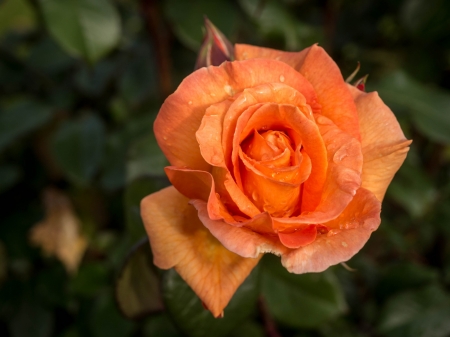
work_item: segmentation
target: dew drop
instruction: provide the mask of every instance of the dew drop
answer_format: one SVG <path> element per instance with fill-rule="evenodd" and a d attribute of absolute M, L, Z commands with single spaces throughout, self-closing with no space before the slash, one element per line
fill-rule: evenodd
<path fill-rule="evenodd" d="M 252 194 L 252 196 L 253 200 L 257 201 L 258 199 L 258 194 L 254 191 Z"/>
<path fill-rule="evenodd" d="M 319 115 L 316 117 L 316 121 L 318 124 L 325 125 L 331 125 L 332 123 L 329 119 L 321 115 Z"/>
<path fill-rule="evenodd" d="M 346 248 L 347 246 L 348 248 L 348 244 L 347 243 L 343 241 L 341 244 L 342 244 L 342 246 Z"/>
<path fill-rule="evenodd" d="M 338 229 L 331 229 L 327 234 L 328 237 L 333 236 L 339 233 L 340 232 L 342 231 Z"/>
<path fill-rule="evenodd" d="M 285 80 L 284 76 L 282 74 L 279 79 L 281 83 L 282 81 L 282 84 Z"/>
<path fill-rule="evenodd" d="M 189 101 L 188 104 L 191 105 L 194 103 L 191 101 Z"/>
<path fill-rule="evenodd" d="M 340 147 L 335 153 L 333 157 L 333 161 L 336 163 L 340 162 L 341 161 L 345 158 L 348 157 L 348 153 L 349 149 L 347 145 L 343 145 L 345 146 Z"/>
<path fill-rule="evenodd" d="M 165 140 L 167 140 L 167 137 L 165 136 L 162 138 Z"/>
<path fill-rule="evenodd" d="M 229 85 L 225 85 L 224 88 L 225 92 L 230 96 L 233 96 L 235 92 L 234 92 L 233 88 Z"/>

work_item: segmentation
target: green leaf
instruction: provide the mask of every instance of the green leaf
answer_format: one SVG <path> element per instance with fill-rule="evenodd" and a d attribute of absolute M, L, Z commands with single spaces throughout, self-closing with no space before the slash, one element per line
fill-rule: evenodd
<path fill-rule="evenodd" d="M 105 132 L 102 120 L 93 114 L 88 114 L 79 119 L 67 121 L 62 124 L 56 132 L 52 140 L 52 147 L 53 153 L 57 162 L 69 179 L 78 184 L 83 185 L 87 185 L 95 174 L 103 155 L 104 135 Z"/>
<path fill-rule="evenodd" d="M 122 97 L 129 106 L 134 107 L 144 102 L 150 98 L 155 98 L 157 96 L 159 88 L 157 63 L 154 49 L 148 44 L 141 44 L 134 47 L 130 52 L 131 55 L 127 58 L 126 68 L 119 80 L 119 89 Z"/>
<path fill-rule="evenodd" d="M 74 59 L 67 55 L 55 41 L 51 37 L 47 36 L 33 46 L 27 59 L 29 66 L 33 68 L 53 75 L 63 71 L 67 69 L 74 64 Z"/>
<path fill-rule="evenodd" d="M 228 337 L 242 337 L 246 336 L 257 337 L 263 337 L 267 336 L 262 326 L 250 320 L 249 320 L 244 323 L 240 325 L 229 334 Z"/>
<path fill-rule="evenodd" d="M 163 295 L 167 310 L 172 317 L 179 328 L 189 336 L 194 337 L 212 336 L 219 337 L 227 335 L 242 322 L 253 312 L 258 296 L 258 290 L 259 268 L 257 266 L 238 289 L 224 311 L 224 317 L 219 319 L 214 318 L 210 312 L 203 308 L 201 301 L 188 285 L 182 279 L 174 269 L 170 269 L 164 273 L 163 282 Z"/>
<path fill-rule="evenodd" d="M 268 309 L 272 316 L 277 320 L 286 325 L 298 328 L 314 328 L 331 319 L 343 313 L 347 309 L 343 293 L 337 280 L 330 271 L 319 273 L 314 273 L 299 275 L 291 274 L 284 269 L 281 264 L 279 258 L 272 256 L 266 256 L 263 265 L 262 288 L 262 293 L 267 303 Z"/>
<path fill-rule="evenodd" d="M 120 315 L 116 304 L 113 297 L 110 292 L 102 292 L 93 305 L 89 317 L 89 325 L 92 334 L 85 334 L 95 337 L 131 337 L 134 328 L 134 324 Z"/>
<path fill-rule="evenodd" d="M 50 108 L 34 101 L 28 100 L 23 100 L 12 105 L 0 112 L 0 151 L 15 141 L 20 137 L 38 128 L 47 122 L 51 117 L 52 113 Z"/>
<path fill-rule="evenodd" d="M 402 71 L 396 71 L 382 79 L 376 86 L 382 98 L 390 105 L 404 109 L 411 114 L 415 126 L 425 135 L 434 141 L 443 143 L 450 144 L 450 94 L 439 89 L 428 87 L 418 82 Z"/>
<path fill-rule="evenodd" d="M 164 167 L 168 166 L 168 162 L 158 145 L 155 137 L 153 133 L 149 133 L 148 135 L 139 139 L 132 144 L 129 153 L 129 158 L 127 164 L 127 181 L 132 181 L 137 178 L 148 176 L 165 176 Z"/>
<path fill-rule="evenodd" d="M 39 0 L 45 22 L 51 34 L 68 53 L 75 56 L 81 56 L 92 63 L 96 62 L 111 50 L 118 44 L 120 37 L 120 17 L 115 7 L 107 0 Z"/>
<path fill-rule="evenodd" d="M 412 217 L 420 217 L 426 214 L 426 212 L 430 211 L 438 196 L 438 192 L 434 186 L 428 175 L 424 172 L 422 168 L 411 165 L 407 160 L 397 174 L 395 179 L 391 184 L 388 190 L 388 196 L 404 207 Z"/>
<path fill-rule="evenodd" d="M 448 20 L 450 13 L 450 7 L 447 0 L 433 0 L 433 6 L 426 0 L 411 0 L 409 1 L 404 1 L 401 9 L 400 16 L 401 22 L 408 32 L 414 36 L 427 41 L 444 37 L 447 37 L 450 32 L 450 28 L 448 24 Z"/>
<path fill-rule="evenodd" d="M 157 315 L 150 317 L 144 326 L 143 330 L 144 332 L 144 336 L 153 336 L 176 337 L 182 337 L 182 335 L 177 329 L 167 315 L 163 314 L 161 315 Z"/>
<path fill-rule="evenodd" d="M 117 70 L 116 64 L 112 61 L 108 60 L 98 62 L 94 67 L 85 65 L 76 73 L 75 80 L 77 86 L 85 95 L 94 96 L 100 96 L 104 91 L 107 85 L 111 80 Z"/>
<path fill-rule="evenodd" d="M 238 13 L 235 7 L 229 1 L 223 0 L 217 0 L 213 1 L 205 0 L 193 0 L 189 1 L 181 0 L 168 0 L 164 2 L 164 14 L 171 23 L 175 33 L 180 41 L 195 51 L 199 50 L 203 36 L 202 28 L 205 14 L 214 25 L 229 38 L 237 23 Z"/>
<path fill-rule="evenodd" d="M 142 177 L 144 178 L 137 179 L 128 184 L 125 191 L 124 201 L 124 205 L 126 220 L 126 228 L 128 233 L 133 241 L 140 239 L 145 233 L 144 227 L 140 213 L 140 201 L 146 196 L 163 188 L 168 186 L 170 184 L 166 178 L 157 179 L 159 178 L 154 178 Z"/>
<path fill-rule="evenodd" d="M 146 237 L 138 243 L 132 250 L 126 260 L 120 272 L 116 282 L 116 289 L 115 296 L 120 309 L 125 316 L 131 318 L 138 318 L 154 312 L 162 310 L 163 306 L 160 291 L 160 287 L 158 278 L 155 268 L 152 263 L 152 256 L 148 240 Z"/>
<path fill-rule="evenodd" d="M 315 27 L 306 24 L 300 21 L 282 1 L 276 1 L 270 0 L 262 2 L 259 0 L 238 0 L 241 7 L 253 21 L 255 21 L 262 35 L 271 38 L 275 41 L 284 40 L 284 45 L 279 45 L 279 48 L 295 51 L 297 51 L 323 40 L 323 34 Z"/>
<path fill-rule="evenodd" d="M 0 4 L 0 37 L 6 32 L 11 29 L 19 31 L 25 31 L 30 30 L 35 27 L 36 20 L 36 16 L 30 3 L 26 0 L 16 0 L 12 1 L 10 0 Z"/>
<path fill-rule="evenodd" d="M 101 184 L 104 189 L 109 190 L 115 190 L 125 186 L 126 168 L 126 159 L 127 145 L 122 136 L 118 133 L 114 133 L 109 135 L 106 142 L 104 159 L 102 163 L 102 169 Z"/>
<path fill-rule="evenodd" d="M 413 288 L 425 285 L 434 281 L 437 281 L 438 277 L 438 272 L 430 267 L 410 262 L 404 262 L 400 263 L 395 263 L 384 270 L 383 275 L 377 286 L 377 298 L 385 298 L 401 290 L 405 290 L 409 288 Z"/>
<path fill-rule="evenodd" d="M 382 310 L 379 331 L 385 336 L 424 337 L 444 337 L 450 334 L 450 296 L 439 286 L 435 285 L 431 285 L 419 290 L 407 291 L 390 298 Z"/>
<path fill-rule="evenodd" d="M 106 266 L 104 262 L 91 262 L 82 264 L 75 277 L 70 280 L 69 287 L 72 292 L 77 295 L 80 295 L 84 297 L 93 297 L 103 288 L 110 283 L 109 276 L 109 271 Z"/>

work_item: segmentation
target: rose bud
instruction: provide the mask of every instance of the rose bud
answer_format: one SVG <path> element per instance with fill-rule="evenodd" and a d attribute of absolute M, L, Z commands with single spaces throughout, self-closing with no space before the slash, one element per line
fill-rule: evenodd
<path fill-rule="evenodd" d="M 316 45 L 298 52 L 287 52 L 237 43 L 234 47 L 234 62 L 215 63 L 209 56 L 202 58 L 201 65 L 215 64 L 197 70 L 184 79 L 176 91 L 165 100 L 154 123 L 154 130 L 158 143 L 171 165 L 165 169 L 172 186 L 147 196 L 141 203 L 141 213 L 151 245 L 155 264 L 162 269 L 174 268 L 196 293 L 215 317 L 220 316 L 236 290 L 266 252 L 281 256 L 281 264 L 291 273 L 321 272 L 331 266 L 348 260 L 360 250 L 380 224 L 381 203 L 390 182 L 406 157 L 411 141 L 406 139 L 394 115 L 375 92 L 366 93 L 345 82 L 337 66 L 324 49 Z M 225 59 L 230 58 L 231 50 L 211 25 L 207 32 L 210 45 L 221 51 Z M 214 54 L 206 50 L 205 55 Z"/>
<path fill-rule="evenodd" d="M 358 89 L 362 91 L 365 91 L 365 85 L 367 81 L 368 75 L 365 75 L 354 83 L 354 86 Z"/>
<path fill-rule="evenodd" d="M 195 66 L 195 70 L 200 68 L 210 66 L 218 66 L 225 61 L 229 61 L 233 60 L 234 54 L 234 50 L 233 46 L 219 29 L 213 25 L 209 19 L 206 16 L 204 19 L 205 33 L 202 44 L 200 48 L 198 57 Z"/>

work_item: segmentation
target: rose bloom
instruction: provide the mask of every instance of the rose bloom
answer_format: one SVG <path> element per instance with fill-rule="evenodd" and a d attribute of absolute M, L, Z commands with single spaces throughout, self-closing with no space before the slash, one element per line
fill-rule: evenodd
<path fill-rule="evenodd" d="M 247 45 L 235 45 L 235 61 L 201 68 L 185 78 L 176 91 L 165 100 L 154 124 L 154 130 L 158 143 L 171 165 L 164 170 L 173 186 L 147 196 L 141 203 L 142 217 L 149 237 L 155 264 L 162 269 L 174 268 L 196 293 L 215 317 L 220 316 L 234 293 L 258 262 L 264 252 L 281 256 L 281 264 L 291 273 L 321 272 L 331 266 L 349 259 L 360 250 L 380 223 L 381 202 L 392 178 L 405 159 L 410 143 L 405 137 L 394 115 L 375 92 L 367 93 L 345 83 L 337 66 L 323 49 L 315 45 L 300 52 L 286 52 Z"/>

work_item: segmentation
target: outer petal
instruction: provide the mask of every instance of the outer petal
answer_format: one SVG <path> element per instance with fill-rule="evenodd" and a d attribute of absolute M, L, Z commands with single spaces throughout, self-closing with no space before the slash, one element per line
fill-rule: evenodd
<path fill-rule="evenodd" d="M 352 86 L 348 85 L 353 96 L 358 110 L 364 160 L 362 175 L 362 186 L 374 193 L 381 202 L 384 197 L 387 188 L 393 177 L 404 161 L 412 141 L 407 141 L 392 111 L 385 105 L 376 92 L 367 93 L 363 92 Z"/>
<path fill-rule="evenodd" d="M 192 200 L 191 203 L 197 208 L 199 217 L 202 222 L 219 241 L 229 250 L 241 256 L 248 258 L 255 258 L 259 257 L 261 253 L 265 253 L 269 252 L 278 255 L 280 255 L 287 252 L 287 248 L 279 243 L 277 236 L 261 235 L 245 227 L 234 227 L 222 221 L 211 220 L 208 215 L 206 203 L 200 200 Z M 263 213 L 256 217 L 268 217 L 267 213 Z"/>
<path fill-rule="evenodd" d="M 259 58 L 267 58 L 279 60 L 288 64 L 302 74 L 313 86 L 317 95 L 318 101 L 322 108 L 322 114 L 330 119 L 340 128 L 357 139 L 360 140 L 358 121 L 358 117 L 356 108 L 349 91 L 336 64 L 326 52 L 323 48 L 314 45 L 300 52 L 287 52 L 247 45 L 236 44 L 235 47 L 235 59 L 240 60 Z"/>
<path fill-rule="evenodd" d="M 258 262 L 258 259 L 243 258 L 229 251 L 209 233 L 199 220 L 196 209 L 188 204 L 188 199 L 182 195 L 172 186 L 148 196 L 141 202 L 141 213 L 148 236 L 149 236 L 155 264 L 162 269 L 167 269 L 174 267 L 180 275 L 190 286 L 206 305 L 215 317 L 220 316 L 223 310 L 239 286 Z"/>
<path fill-rule="evenodd" d="M 380 223 L 380 218 L 381 204 L 372 193 L 363 188 L 360 188 L 352 201 L 338 218 L 325 224 L 329 228 L 344 228 L 330 231 L 328 235 L 318 236 L 314 242 L 304 247 L 292 251 L 282 256 L 282 265 L 289 271 L 293 273 L 300 274 L 310 272 L 319 272 L 323 271 L 332 265 L 349 260 L 354 255 L 362 248 L 369 238 L 372 231 L 376 230 Z M 343 229 L 349 227 L 353 229 Z"/>
<path fill-rule="evenodd" d="M 159 145 L 171 164 L 178 167 L 188 167 L 193 169 L 208 170 L 210 165 L 202 158 L 195 135 L 206 109 L 213 104 L 220 102 L 248 88 L 267 83 L 282 82 L 294 88 L 305 88 L 305 84 L 311 87 L 304 77 L 284 63 L 274 60 L 255 60 L 224 62 L 220 67 L 213 67 L 201 68 L 185 78 L 176 91 L 168 97 L 162 106 L 154 124 L 154 130 Z M 308 102 L 313 106 L 315 102 L 314 90 L 303 92 Z"/>

